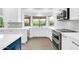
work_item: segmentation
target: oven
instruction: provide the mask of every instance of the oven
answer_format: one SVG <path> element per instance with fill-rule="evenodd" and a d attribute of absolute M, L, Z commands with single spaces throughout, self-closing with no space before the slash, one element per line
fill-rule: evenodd
<path fill-rule="evenodd" d="M 56 48 L 57 50 L 61 50 L 61 33 L 57 32 L 58 31 L 53 30 L 52 35 L 52 42 Z"/>

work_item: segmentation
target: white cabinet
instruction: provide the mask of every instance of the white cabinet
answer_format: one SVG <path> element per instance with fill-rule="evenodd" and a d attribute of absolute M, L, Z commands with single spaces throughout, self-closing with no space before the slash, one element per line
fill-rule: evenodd
<path fill-rule="evenodd" d="M 79 40 L 77 39 L 72 39 L 72 43 L 71 50 L 79 50 Z"/>
<path fill-rule="evenodd" d="M 27 36 L 28 32 L 27 34 L 27 29 L 0 29 L 0 34 L 23 34 L 21 42 L 24 43 L 26 43 L 28 39 Z"/>
<path fill-rule="evenodd" d="M 71 50 L 79 50 L 79 44 L 78 44 L 74 42 L 73 44 L 72 42 L 72 46 Z"/>
<path fill-rule="evenodd" d="M 18 8 L 3 8 L 3 16 L 4 16 L 6 21 L 9 22 L 17 22 L 18 20 Z"/>
<path fill-rule="evenodd" d="M 70 38 L 66 36 L 63 36 L 62 34 L 62 50 L 70 50 L 71 48 L 72 43 Z"/>
<path fill-rule="evenodd" d="M 65 36 L 62 35 L 62 50 L 79 50 L 79 39 L 74 39 L 73 37 Z"/>
<path fill-rule="evenodd" d="M 2 9 L 3 11 L 3 15 L 5 24 L 4 22 L 4 24 L 7 29 L 7 27 L 10 28 L 21 28 L 22 26 L 21 11 L 21 8 L 4 8 Z"/>
<path fill-rule="evenodd" d="M 79 8 L 70 8 L 70 20 L 79 20 Z"/>
<path fill-rule="evenodd" d="M 51 39 L 49 40 L 52 40 L 51 36 L 52 38 L 52 30 L 48 28 L 42 28 L 38 27 L 40 28 L 30 28 L 29 33 L 30 31 L 30 37 L 47 37 Z"/>
<path fill-rule="evenodd" d="M 38 28 L 30 28 L 29 33 L 30 31 L 30 37 L 39 37 L 39 34 L 40 32 Z"/>

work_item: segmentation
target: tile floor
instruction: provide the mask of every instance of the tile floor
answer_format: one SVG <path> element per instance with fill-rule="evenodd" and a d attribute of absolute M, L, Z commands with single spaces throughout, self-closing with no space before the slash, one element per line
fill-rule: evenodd
<path fill-rule="evenodd" d="M 24 44 L 22 44 L 22 50 L 56 50 L 56 49 L 53 45 L 49 39 L 50 38 L 46 38 L 42 37 L 42 38 L 37 37 L 33 37 L 35 38 L 30 38 L 28 42 Z"/>

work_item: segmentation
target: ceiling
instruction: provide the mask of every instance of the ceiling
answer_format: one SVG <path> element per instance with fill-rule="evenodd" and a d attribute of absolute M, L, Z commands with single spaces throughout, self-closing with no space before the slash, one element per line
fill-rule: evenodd
<path fill-rule="evenodd" d="M 52 16 L 53 14 L 53 8 L 22 8 L 22 12 L 24 15 L 33 16 Z"/>

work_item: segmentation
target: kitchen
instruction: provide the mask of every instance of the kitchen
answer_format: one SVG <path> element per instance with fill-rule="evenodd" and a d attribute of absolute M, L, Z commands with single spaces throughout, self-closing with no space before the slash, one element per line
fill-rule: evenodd
<path fill-rule="evenodd" d="M 78 34 L 79 28 L 78 29 L 79 25 L 79 8 L 0 8 L 0 36 L 1 47 L 4 47 L 0 49 L 3 50 L 79 50 L 79 42 L 78 37 L 79 39 L 79 32 Z M 16 39 L 20 38 L 19 43 L 14 45 L 17 46 L 17 44 L 19 48 L 14 48 L 16 47 L 12 46 L 13 48 L 8 49 L 10 48 L 8 46 L 12 44 L 12 42 L 15 42 L 15 39 L 18 40 Z M 5 40 L 4 37 L 9 37 L 5 39 L 7 40 Z M 14 41 L 10 41 L 11 40 L 12 40 Z M 10 36 L 11 34 L 12 36 Z M 9 38 L 11 37 L 11 39 Z"/>

